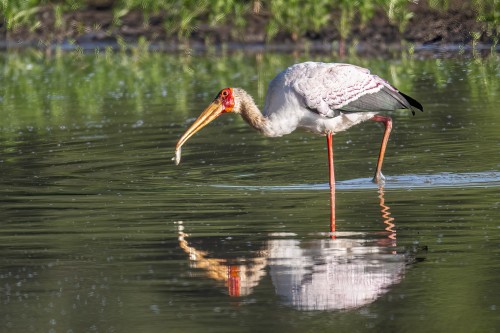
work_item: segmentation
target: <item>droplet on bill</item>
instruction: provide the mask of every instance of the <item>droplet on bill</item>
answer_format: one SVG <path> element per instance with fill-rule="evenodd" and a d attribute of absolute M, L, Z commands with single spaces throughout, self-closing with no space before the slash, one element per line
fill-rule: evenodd
<path fill-rule="evenodd" d="M 179 165 L 181 158 L 181 148 L 178 148 L 175 152 L 175 157 L 172 158 L 172 160 L 174 160 L 176 165 Z"/>

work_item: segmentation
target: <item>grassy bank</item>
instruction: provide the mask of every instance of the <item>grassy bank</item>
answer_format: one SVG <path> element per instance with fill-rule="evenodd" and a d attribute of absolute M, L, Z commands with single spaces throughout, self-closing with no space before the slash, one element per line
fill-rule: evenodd
<path fill-rule="evenodd" d="M 407 41 L 414 43 L 431 43 L 436 42 L 469 43 L 481 42 L 497 44 L 500 28 L 500 0 L 437 0 L 419 1 L 397 0 L 319 0 L 315 1 L 301 0 L 165 0 L 161 1 L 147 0 L 69 0 L 59 1 L 37 0 L 0 0 L 1 29 L 5 40 L 35 40 L 40 44 L 76 40 L 84 36 L 98 40 L 133 40 L 141 36 L 151 41 L 168 41 L 182 46 L 194 41 L 209 44 L 232 41 L 241 42 L 275 42 L 298 43 L 305 40 L 312 40 L 338 43 L 338 47 L 342 53 L 347 42 L 356 43 L 360 40 L 375 43 L 389 43 Z"/>

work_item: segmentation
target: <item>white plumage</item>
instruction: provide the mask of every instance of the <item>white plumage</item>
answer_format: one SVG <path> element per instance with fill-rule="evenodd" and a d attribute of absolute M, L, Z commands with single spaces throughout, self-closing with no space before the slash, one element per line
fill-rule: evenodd
<path fill-rule="evenodd" d="M 410 103 L 393 87 L 384 80 L 364 68 L 348 64 L 308 62 L 291 66 L 279 74 L 270 82 L 266 98 L 263 114 L 268 120 L 262 131 L 265 136 L 280 136 L 291 133 L 297 128 L 302 128 L 318 134 L 324 135 L 343 131 L 359 123 L 372 118 L 377 112 L 394 110 L 400 108 L 412 109 Z"/>
<path fill-rule="evenodd" d="M 370 74 L 369 70 L 357 66 L 346 64 L 307 62 L 291 66 L 279 74 L 271 82 L 269 86 L 269 90 L 275 90 L 274 86 L 281 87 L 289 87 L 294 93 L 303 98 L 304 104 L 308 107 L 316 110 L 321 114 L 328 117 L 334 117 L 334 110 L 339 109 L 351 102 L 358 99 L 362 96 L 380 91 L 384 85 L 384 81 L 378 77 Z"/>

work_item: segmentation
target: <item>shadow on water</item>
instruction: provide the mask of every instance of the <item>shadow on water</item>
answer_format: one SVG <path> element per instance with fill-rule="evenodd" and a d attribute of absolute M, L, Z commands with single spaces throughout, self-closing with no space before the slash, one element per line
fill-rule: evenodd
<path fill-rule="evenodd" d="M 345 310 L 358 308 L 375 301 L 393 286 L 401 282 L 409 265 L 421 260 L 427 249 L 423 247 L 408 249 L 397 244 L 395 219 L 391 216 L 390 207 L 385 203 L 384 188 L 380 187 L 378 191 L 381 216 L 384 224 L 384 229 L 374 233 L 346 232 L 337 232 L 333 234 L 317 233 L 304 235 L 288 232 L 271 232 L 250 255 L 230 256 L 237 251 L 226 248 L 224 252 L 213 250 L 209 244 L 218 244 L 219 240 L 215 239 L 205 240 L 201 246 L 190 244 L 189 235 L 185 232 L 186 224 L 177 221 L 179 246 L 189 257 L 191 268 L 203 272 L 204 276 L 225 285 L 229 297 L 241 297 L 251 295 L 264 278 L 269 275 L 276 293 L 284 304 L 299 310 Z M 236 239 L 234 245 L 241 241 Z"/>

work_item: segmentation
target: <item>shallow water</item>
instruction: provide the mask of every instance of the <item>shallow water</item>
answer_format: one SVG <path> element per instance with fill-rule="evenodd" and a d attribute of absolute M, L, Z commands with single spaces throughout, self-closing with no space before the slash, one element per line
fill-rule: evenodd
<path fill-rule="evenodd" d="M 136 55 L 113 54 L 84 56 L 63 55 L 48 59 L 35 53 L 2 55 L 0 97 L 1 127 L 0 140 L 0 331 L 11 332 L 136 332 L 209 332 L 292 331 L 496 332 L 500 329 L 498 288 L 500 283 L 499 134 L 500 63 L 497 58 L 446 60 L 350 60 L 384 77 L 425 105 L 425 112 L 414 116 L 404 111 L 391 114 L 395 124 L 383 168 L 388 182 L 382 190 L 370 182 L 383 129 L 374 123 L 364 123 L 334 137 L 337 186 L 337 233 L 328 235 L 329 217 L 326 150 L 325 139 L 301 132 L 274 139 L 262 137 L 235 116 L 225 115 L 196 135 L 183 147 L 183 162 L 176 167 L 171 160 L 176 140 L 223 86 L 238 85 L 248 90 L 262 106 L 267 82 L 289 64 L 310 59 L 276 55 L 186 58 L 158 54 Z M 324 57 L 315 60 L 335 61 Z"/>

